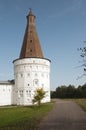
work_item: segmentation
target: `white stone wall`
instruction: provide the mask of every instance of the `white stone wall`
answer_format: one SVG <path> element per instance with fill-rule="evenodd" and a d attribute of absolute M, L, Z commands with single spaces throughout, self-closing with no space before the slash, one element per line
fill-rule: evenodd
<path fill-rule="evenodd" d="M 14 104 L 21 105 L 32 105 L 32 100 L 34 95 L 34 91 L 38 88 L 43 88 L 45 92 L 46 91 L 47 91 L 46 96 L 43 100 L 42 102 L 49 102 L 50 100 L 50 61 L 46 59 L 36 58 L 25 58 L 23 59 L 19 59 L 14 61 L 14 71 L 15 83 L 14 98 L 15 96 L 14 103 Z"/>
<path fill-rule="evenodd" d="M 0 106 L 8 105 L 12 105 L 13 103 L 13 98 L 12 94 L 13 90 L 12 92 L 13 86 L 14 85 L 8 84 L 0 84 Z"/>

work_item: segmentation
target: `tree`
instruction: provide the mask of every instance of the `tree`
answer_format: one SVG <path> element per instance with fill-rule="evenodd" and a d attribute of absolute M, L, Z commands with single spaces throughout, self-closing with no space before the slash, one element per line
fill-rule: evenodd
<path fill-rule="evenodd" d="M 83 97 L 82 92 L 82 86 L 80 84 L 77 89 L 76 87 L 75 99 L 76 98 L 82 98 Z"/>
<path fill-rule="evenodd" d="M 66 96 L 67 86 L 63 85 L 56 88 L 56 97 L 59 98 L 66 98 Z"/>
<path fill-rule="evenodd" d="M 82 87 L 82 92 L 83 98 L 86 98 L 86 82 Z"/>
<path fill-rule="evenodd" d="M 63 85 L 61 86 L 56 88 L 56 98 L 71 98 L 75 97 L 75 92 L 76 90 L 74 85 L 68 85 L 70 86 Z"/>
<path fill-rule="evenodd" d="M 84 73 L 83 75 L 86 76 L 86 47 L 82 47 L 84 48 L 77 49 L 80 51 L 80 55 L 82 59 L 82 63 L 81 66 L 83 67 Z M 85 44 L 86 42 L 86 41 L 84 42 Z"/>
<path fill-rule="evenodd" d="M 56 91 L 51 91 L 51 98 L 57 98 L 56 93 Z"/>
<path fill-rule="evenodd" d="M 75 86 L 73 85 L 69 85 L 67 88 L 67 92 L 66 95 L 67 93 L 66 98 L 74 98 L 75 96 Z"/>
<path fill-rule="evenodd" d="M 36 103 L 36 101 L 39 107 L 41 103 L 41 101 L 45 96 L 46 92 L 42 89 L 44 88 L 38 88 L 35 90 L 35 94 L 33 99 L 33 103 Z"/>

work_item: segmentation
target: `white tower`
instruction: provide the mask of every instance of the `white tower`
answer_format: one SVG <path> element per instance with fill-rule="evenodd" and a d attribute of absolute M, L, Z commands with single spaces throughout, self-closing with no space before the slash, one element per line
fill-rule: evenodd
<path fill-rule="evenodd" d="M 15 81 L 14 98 L 14 104 L 21 105 L 32 105 L 32 100 L 34 95 L 34 91 L 38 88 L 43 88 L 44 91 L 47 91 L 45 98 L 41 101 L 44 102 L 49 102 L 50 100 L 50 60 L 43 57 L 43 55 L 40 44 L 37 34 L 34 20 L 35 18 L 35 17 L 30 9 L 29 15 L 27 17 L 27 24 L 26 29 L 22 46 L 19 59 L 17 59 L 13 61 L 14 65 L 14 73 Z"/>

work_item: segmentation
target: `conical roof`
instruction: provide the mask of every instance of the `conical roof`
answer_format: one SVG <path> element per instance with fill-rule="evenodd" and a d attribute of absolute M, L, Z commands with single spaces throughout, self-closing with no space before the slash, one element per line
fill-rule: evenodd
<path fill-rule="evenodd" d="M 42 51 L 38 37 L 36 30 L 35 23 L 34 21 L 35 17 L 33 14 L 31 8 L 30 11 L 27 17 L 27 24 L 24 37 L 22 46 L 20 54 L 20 58 L 19 56 L 20 60 L 22 58 L 33 58 L 31 57 L 39 58 L 43 58 L 43 54 Z"/>

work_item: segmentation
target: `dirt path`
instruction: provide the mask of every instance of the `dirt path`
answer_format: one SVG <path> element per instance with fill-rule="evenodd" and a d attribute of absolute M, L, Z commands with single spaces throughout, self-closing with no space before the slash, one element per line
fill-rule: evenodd
<path fill-rule="evenodd" d="M 44 118 L 40 124 L 39 126 L 40 126 L 39 130 L 86 130 L 86 112 L 85 112 L 75 103 L 71 101 L 57 100 L 56 101 L 55 106 L 53 110 L 45 117 Z"/>

